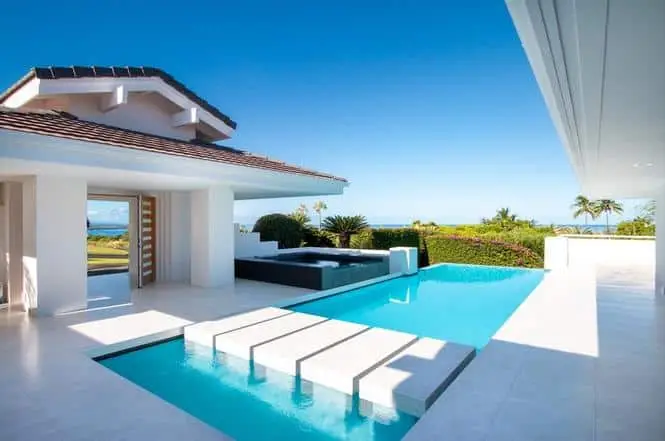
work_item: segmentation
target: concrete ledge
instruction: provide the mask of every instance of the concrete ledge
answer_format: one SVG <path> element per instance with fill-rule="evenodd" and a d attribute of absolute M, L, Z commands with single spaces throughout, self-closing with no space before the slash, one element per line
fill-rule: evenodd
<path fill-rule="evenodd" d="M 268 307 L 224 318 L 219 320 L 202 322 L 184 327 L 184 338 L 187 341 L 214 348 L 214 336 L 221 334 L 286 315 L 293 313 L 290 311 L 272 307 Z"/>
<path fill-rule="evenodd" d="M 254 347 L 267 343 L 298 331 L 328 320 L 327 318 L 301 313 L 286 311 L 288 314 L 276 318 L 252 325 L 233 331 L 214 336 L 214 346 L 215 350 L 219 351 L 249 360 L 253 360 L 253 351 Z"/>
<path fill-rule="evenodd" d="M 421 417 L 434 401 L 450 384 L 473 357 L 475 353 L 475 349 L 471 347 L 428 338 L 422 338 L 402 351 L 380 366 L 370 372 L 359 380 L 359 399 L 384 406 L 394 408 L 417 417 Z"/>
<path fill-rule="evenodd" d="M 417 336 L 400 332 L 377 328 L 373 328 L 301 362 L 300 367 L 300 374 L 302 379 L 316 383 L 350 394 L 358 391 L 358 379 L 416 340 Z"/>
<path fill-rule="evenodd" d="M 352 337 L 368 329 L 367 326 L 336 320 L 329 320 L 311 327 L 254 348 L 253 360 L 261 365 L 295 376 L 299 374 L 301 360 L 310 357 Z"/>

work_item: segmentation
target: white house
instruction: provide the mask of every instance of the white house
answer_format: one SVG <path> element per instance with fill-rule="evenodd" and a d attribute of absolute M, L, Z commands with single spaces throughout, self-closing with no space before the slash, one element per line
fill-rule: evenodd
<path fill-rule="evenodd" d="M 217 287 L 234 282 L 234 241 L 233 208 L 235 200 L 297 196 L 341 194 L 347 185 L 347 180 L 213 143 L 231 138 L 237 125 L 233 120 L 162 70 L 145 67 L 36 67 L 0 96 L 0 251 L 7 257 L 0 264 L 0 282 L 6 281 L 10 305 L 47 315 L 86 307 L 86 206 L 88 197 L 122 197 L 132 201 L 131 228 L 139 238 L 130 256 L 135 262 L 132 282 L 138 286 L 155 280 L 181 282 L 203 287 Z"/>
<path fill-rule="evenodd" d="M 665 178 L 665 0 L 638 0 L 630 1 L 506 0 L 507 5 L 557 130 L 570 159 L 584 194 L 591 198 L 651 198 L 656 200 L 656 292 L 662 295 L 665 291 Z"/>

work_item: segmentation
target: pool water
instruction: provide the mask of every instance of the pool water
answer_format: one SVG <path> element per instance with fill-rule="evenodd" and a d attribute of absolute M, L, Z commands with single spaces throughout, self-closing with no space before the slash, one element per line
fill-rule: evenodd
<path fill-rule="evenodd" d="M 421 270 L 417 275 L 398 278 L 318 300 L 294 306 L 292 310 L 378 327 L 386 328 L 473 346 L 479 349 L 485 346 L 496 332 L 541 281 L 546 273 L 542 270 L 450 264 L 444 264 Z"/>
<path fill-rule="evenodd" d="M 299 380 L 289 375 L 251 365 L 248 361 L 215 353 L 210 349 L 186 343 L 180 338 L 98 361 L 103 365 L 237 440 L 312 441 L 348 440 L 355 441 L 395 441 L 401 439 L 416 421 L 413 417 L 378 407 L 361 412 L 356 400 L 345 394 L 316 385 L 301 385 Z"/>

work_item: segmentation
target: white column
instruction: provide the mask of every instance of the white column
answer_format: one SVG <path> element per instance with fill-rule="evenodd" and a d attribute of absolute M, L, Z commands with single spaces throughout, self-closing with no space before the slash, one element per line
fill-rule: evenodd
<path fill-rule="evenodd" d="M 190 222 L 191 228 L 191 285 L 210 288 L 224 286 L 234 282 L 234 236 L 233 217 L 234 195 L 230 187 L 216 186 L 202 190 L 192 191 L 191 196 L 191 218 Z"/>
<path fill-rule="evenodd" d="M 665 191 L 661 191 L 659 195 L 656 199 L 656 266 L 655 270 L 656 290 L 656 295 L 665 295 Z"/>
<path fill-rule="evenodd" d="M 43 176 L 37 176 L 26 179 L 23 183 L 22 211 L 23 217 L 23 248 L 24 296 L 30 309 L 35 309 L 38 314 L 48 315 L 85 308 L 87 303 L 87 260 L 86 245 L 87 185 L 85 180 L 72 178 Z"/>

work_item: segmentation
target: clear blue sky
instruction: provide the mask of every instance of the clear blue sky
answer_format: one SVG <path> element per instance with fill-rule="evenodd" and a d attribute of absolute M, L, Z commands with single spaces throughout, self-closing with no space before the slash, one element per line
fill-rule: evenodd
<path fill-rule="evenodd" d="M 33 65 L 151 65 L 163 68 L 238 121 L 238 133 L 228 144 L 348 178 L 352 183 L 343 196 L 324 198 L 329 207 L 327 214 L 365 214 L 372 223 L 400 223 L 418 219 L 448 223 L 475 222 L 502 206 L 544 223 L 571 223 L 569 206 L 579 188 L 546 109 L 503 0 L 373 1 L 189 1 L 172 8 L 162 1 L 52 2 L 36 0 L 30 3 L 4 2 L 0 7 L 4 37 L 0 87 L 8 86 Z M 290 211 L 303 202 L 310 204 L 316 199 L 301 198 L 236 203 L 236 219 L 245 223 L 269 211 Z M 627 216 L 638 201 L 626 201 Z"/>

